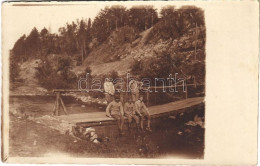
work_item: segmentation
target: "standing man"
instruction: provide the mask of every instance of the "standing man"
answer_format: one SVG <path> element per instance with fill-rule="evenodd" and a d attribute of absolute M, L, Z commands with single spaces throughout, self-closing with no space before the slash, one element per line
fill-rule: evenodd
<path fill-rule="evenodd" d="M 104 88 L 105 94 L 105 98 L 107 102 L 108 105 L 112 100 L 113 96 L 115 92 L 115 89 L 113 83 L 107 78 L 105 79 Z"/>
<path fill-rule="evenodd" d="M 122 132 L 124 123 L 124 119 L 123 115 L 124 115 L 122 103 L 121 104 L 119 96 L 115 96 L 115 100 L 114 100 L 110 103 L 109 104 L 106 109 L 106 116 L 111 117 L 112 117 L 117 120 L 117 122 L 119 130 L 119 134 L 122 135 Z"/>
<path fill-rule="evenodd" d="M 127 116 L 128 122 L 128 130 L 130 129 L 132 121 L 132 119 L 134 119 L 137 125 L 137 129 L 139 130 L 139 117 L 134 113 L 136 113 L 135 109 L 135 105 L 131 97 L 129 97 L 128 100 L 129 101 L 125 103 L 124 107 L 124 111 L 126 118 Z"/>
<path fill-rule="evenodd" d="M 142 83 L 134 79 L 132 79 L 129 83 L 130 92 L 131 92 L 132 99 L 135 103 L 139 98 L 139 91 L 140 87 L 142 84 Z"/>
<path fill-rule="evenodd" d="M 141 118 L 141 128 L 143 131 L 143 124 L 144 118 L 147 118 L 147 126 L 146 130 L 150 131 L 150 132 L 152 131 L 150 127 L 150 123 L 151 119 L 149 112 L 143 101 L 143 97 L 141 95 L 140 97 L 135 103 L 136 111 Z"/>

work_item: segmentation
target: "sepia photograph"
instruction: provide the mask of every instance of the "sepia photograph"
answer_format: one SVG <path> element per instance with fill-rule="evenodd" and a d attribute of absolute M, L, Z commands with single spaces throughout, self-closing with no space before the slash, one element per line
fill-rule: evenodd
<path fill-rule="evenodd" d="M 101 2 L 67 3 L 14 2 L 4 4 L 10 8 L 3 8 L 3 12 L 10 11 L 16 11 L 9 17 L 10 25 L 2 35 L 8 38 L 4 46 L 8 51 L 6 67 L 8 71 L 7 79 L 8 87 L 3 89 L 7 92 L 8 102 L 4 103 L 8 108 L 5 125 L 8 125 L 7 143 L 3 142 L 7 148 L 2 157 L 3 162 L 9 158 L 33 158 L 62 156 L 76 158 L 103 158 L 164 159 L 189 159 L 204 160 L 205 156 L 207 120 L 205 108 L 206 102 L 205 98 L 208 74 L 206 68 L 208 34 L 204 8 L 193 3 L 137 3 L 116 2 L 110 3 Z M 8 36 L 8 32 L 13 35 Z"/>
<path fill-rule="evenodd" d="M 108 157 L 159 158 L 167 156 L 175 156 L 187 158 L 203 158 L 204 146 L 204 110 L 205 78 L 205 50 L 206 36 L 203 10 L 195 6 L 162 6 L 144 5 L 127 7 L 123 5 L 112 5 L 97 10 L 94 17 L 89 17 L 87 12 L 80 17 L 72 21 L 68 20 L 58 29 L 47 20 L 43 20 L 42 24 L 47 21 L 42 29 L 37 23 L 31 27 L 30 33 L 19 36 L 10 50 L 10 151 L 10 156 L 43 156 L 52 152 L 68 153 L 76 157 Z M 86 11 L 94 6 L 86 6 Z M 24 8 L 18 4 L 17 8 Z"/>

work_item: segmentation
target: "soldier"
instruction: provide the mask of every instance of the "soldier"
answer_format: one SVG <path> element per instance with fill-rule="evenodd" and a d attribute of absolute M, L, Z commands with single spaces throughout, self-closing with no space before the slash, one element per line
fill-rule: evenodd
<path fill-rule="evenodd" d="M 104 88 L 105 94 L 105 98 L 107 102 L 108 105 L 111 101 L 112 101 L 114 93 L 115 93 L 115 89 L 113 83 L 107 78 L 105 79 Z"/>
<path fill-rule="evenodd" d="M 142 85 L 142 83 L 136 80 L 132 79 L 129 83 L 130 92 L 131 92 L 132 99 L 135 103 L 139 98 L 139 94 L 140 88 Z"/>
<path fill-rule="evenodd" d="M 128 131 L 131 127 L 132 119 L 134 119 L 137 125 L 137 129 L 139 130 L 139 118 L 136 114 L 135 107 L 135 105 L 131 97 L 129 97 L 128 100 L 129 101 L 125 103 L 124 107 L 124 111 L 126 118 L 127 116 L 128 122 Z"/>
<path fill-rule="evenodd" d="M 150 127 L 150 123 L 151 119 L 149 112 L 143 101 L 143 97 L 141 95 L 140 97 L 135 103 L 136 111 L 141 118 L 141 128 L 143 131 L 143 124 L 144 118 L 147 118 L 147 126 L 146 130 L 150 131 L 150 132 L 152 131 Z"/>
<path fill-rule="evenodd" d="M 109 104 L 106 109 L 106 116 L 111 117 L 112 117 L 117 120 L 118 127 L 119 131 L 119 134 L 122 135 L 123 126 L 124 122 L 124 118 L 123 115 L 124 115 L 122 103 L 121 104 L 120 99 L 118 95 L 116 95 L 114 100 L 110 103 Z"/>

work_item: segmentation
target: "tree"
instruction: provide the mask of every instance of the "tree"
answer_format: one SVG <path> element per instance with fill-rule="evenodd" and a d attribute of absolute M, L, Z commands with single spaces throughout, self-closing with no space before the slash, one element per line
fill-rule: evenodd
<path fill-rule="evenodd" d="M 17 62 L 26 60 L 28 57 L 26 55 L 26 42 L 25 44 L 26 36 L 24 35 L 22 36 L 16 41 L 12 50 L 12 55 L 9 56 L 11 56 L 13 61 L 17 61 Z"/>
<path fill-rule="evenodd" d="M 129 25 L 137 28 L 141 31 L 143 31 L 149 28 L 158 22 L 158 14 L 156 10 L 156 9 L 153 8 L 153 6 L 133 6 L 129 11 Z"/>
<path fill-rule="evenodd" d="M 10 71 L 10 81 L 12 82 L 16 81 L 16 80 L 19 75 L 19 71 L 20 71 L 19 69 L 17 57 L 14 56 L 16 55 L 11 52 L 13 51 L 10 51 L 10 56 L 9 60 L 10 64 L 9 63 Z"/>
<path fill-rule="evenodd" d="M 101 10 L 95 18 L 92 27 L 92 32 L 94 37 L 97 38 L 98 42 L 101 43 L 105 41 L 112 31 L 117 30 L 118 28 L 123 26 L 127 24 L 128 20 L 128 17 L 126 8 L 122 6 L 113 6 L 111 7 L 106 7 L 106 8 Z"/>
<path fill-rule="evenodd" d="M 36 58 L 39 54 L 38 55 L 40 48 L 40 36 L 38 30 L 34 27 L 31 32 L 28 36 L 25 41 L 26 45 L 25 48 L 26 46 L 26 54 L 31 57 L 32 56 L 36 56 Z"/>
<path fill-rule="evenodd" d="M 79 47 L 81 51 L 80 50 L 81 54 L 80 52 L 81 56 L 81 64 L 83 64 L 84 59 L 86 55 L 86 42 L 87 34 L 86 25 L 84 21 L 82 20 L 81 20 L 79 25 L 79 29 L 77 35 L 77 36 L 79 43 Z"/>
<path fill-rule="evenodd" d="M 67 22 L 66 27 L 63 27 L 59 28 L 59 34 L 60 32 L 59 39 L 59 44 L 61 48 L 61 52 L 65 53 L 70 56 L 71 56 L 76 53 L 77 53 L 78 49 L 79 43 L 76 37 L 77 35 L 77 26 L 74 21 L 70 24 L 68 23 Z"/>
<path fill-rule="evenodd" d="M 45 27 L 41 30 L 40 35 L 41 37 L 45 37 L 48 33 L 48 31 Z"/>

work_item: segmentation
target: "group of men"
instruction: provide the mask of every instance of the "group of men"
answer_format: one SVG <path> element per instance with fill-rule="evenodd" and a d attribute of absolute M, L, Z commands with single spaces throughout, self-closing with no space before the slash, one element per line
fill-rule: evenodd
<path fill-rule="evenodd" d="M 150 120 L 151 120 L 149 112 L 143 101 L 143 97 L 141 95 L 138 100 L 134 101 L 133 100 L 131 97 L 129 97 L 127 102 L 125 102 L 124 107 L 120 100 L 120 96 L 116 95 L 115 94 L 114 100 L 108 104 L 108 105 L 106 109 L 106 115 L 109 117 L 111 117 L 117 120 L 117 122 L 120 134 L 122 134 L 124 123 L 124 117 L 127 117 L 128 123 L 128 129 L 130 129 L 134 118 L 137 128 L 137 130 L 142 129 L 140 130 L 144 131 L 144 126 L 143 122 L 146 117 L 147 119 L 147 126 L 146 130 L 151 132 L 152 131 L 150 127 Z"/>
<path fill-rule="evenodd" d="M 133 79 L 129 81 L 129 83 L 126 82 L 122 83 L 121 81 L 121 85 L 118 91 L 117 86 L 117 84 L 113 84 L 109 79 L 106 79 L 104 84 L 105 96 L 108 105 L 106 109 L 106 114 L 108 117 L 112 117 L 117 120 L 117 122 L 120 134 L 122 134 L 125 116 L 127 118 L 128 122 L 128 126 L 129 130 L 134 119 L 138 130 L 141 129 L 143 132 L 144 126 L 143 122 L 146 117 L 147 120 L 147 126 L 146 130 L 150 131 L 151 133 L 150 122 L 150 117 L 149 112 L 146 106 L 143 101 L 143 96 L 139 97 L 139 91 L 142 84 L 138 81 Z M 130 91 L 131 92 L 126 92 L 127 86 L 129 87 Z M 116 93 L 117 90 L 117 95 Z"/>

